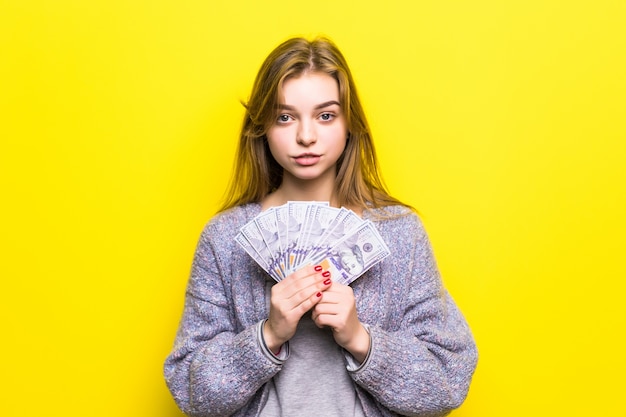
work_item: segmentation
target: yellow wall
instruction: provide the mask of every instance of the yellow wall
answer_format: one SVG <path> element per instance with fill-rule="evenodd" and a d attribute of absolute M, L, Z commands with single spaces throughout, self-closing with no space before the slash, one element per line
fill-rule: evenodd
<path fill-rule="evenodd" d="M 0 133 L 1 247 L 0 258 L 2 329 L 0 407 L 1 416 L 177 416 L 178 412 L 161 378 L 162 362 L 172 344 L 195 243 L 203 225 L 216 209 L 228 176 L 244 100 L 261 61 L 274 45 L 291 35 L 324 33 L 335 39 L 350 62 L 372 124 L 386 181 L 394 194 L 418 207 L 429 230 L 445 282 L 470 320 L 482 357 L 467 401 L 454 417 L 623 416 L 626 364 L 624 352 L 626 268 L 623 254 L 626 230 L 626 3 L 620 0 L 432 1 L 339 2 L 100 0 L 0 0 Z"/>

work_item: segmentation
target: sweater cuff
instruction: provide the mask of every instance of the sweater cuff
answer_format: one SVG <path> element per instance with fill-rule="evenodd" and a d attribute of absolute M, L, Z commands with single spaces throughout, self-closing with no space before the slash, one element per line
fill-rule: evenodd
<path fill-rule="evenodd" d="M 344 350 L 344 355 L 346 359 L 347 363 L 346 369 L 350 372 L 355 372 L 359 371 L 365 367 L 368 363 L 371 355 L 372 349 L 372 339 L 369 326 L 363 322 L 363 325 L 368 334 L 369 338 L 369 348 L 366 356 L 362 363 L 360 363 L 348 352 Z"/>
<path fill-rule="evenodd" d="M 289 342 L 285 342 L 280 349 L 276 354 L 269 349 L 266 344 L 263 331 L 265 322 L 268 320 L 266 319 L 260 321 L 257 325 L 257 340 L 260 348 L 264 355 L 273 363 L 278 365 L 282 365 L 287 359 L 289 355 Z"/>

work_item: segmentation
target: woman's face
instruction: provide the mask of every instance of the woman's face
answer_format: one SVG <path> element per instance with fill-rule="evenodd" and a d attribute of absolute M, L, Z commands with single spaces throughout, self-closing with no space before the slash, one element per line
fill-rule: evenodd
<path fill-rule="evenodd" d="M 269 147 L 274 159 L 284 168 L 283 181 L 317 180 L 336 176 L 336 164 L 346 145 L 347 130 L 346 121 L 340 104 L 338 83 L 334 78 L 324 73 L 308 72 L 285 81 L 279 98 L 278 111 L 275 121 L 267 133 Z"/>

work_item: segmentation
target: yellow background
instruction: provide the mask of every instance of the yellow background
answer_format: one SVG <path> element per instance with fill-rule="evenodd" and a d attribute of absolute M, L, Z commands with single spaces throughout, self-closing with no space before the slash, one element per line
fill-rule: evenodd
<path fill-rule="evenodd" d="M 371 123 L 386 181 L 393 194 L 419 208 L 428 230 L 446 283 L 473 327 L 481 356 L 469 397 L 454 417 L 624 416 L 625 341 L 626 125 L 626 2 L 621 0 L 433 1 L 338 2 L 99 0 L 0 0 L 0 132 L 1 248 L 0 257 L 2 330 L 0 416 L 179 416 L 162 379 L 161 365 L 173 342 L 194 247 L 202 227 L 217 208 L 228 177 L 245 100 L 262 59 L 278 43 L 291 35 L 327 34 L 339 44 L 350 63 Z"/>

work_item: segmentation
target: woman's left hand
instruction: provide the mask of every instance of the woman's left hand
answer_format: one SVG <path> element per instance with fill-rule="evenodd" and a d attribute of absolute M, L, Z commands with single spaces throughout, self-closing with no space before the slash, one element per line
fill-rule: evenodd
<path fill-rule="evenodd" d="M 315 306 L 312 311 L 312 318 L 318 327 L 322 327 L 327 326 L 333 329 L 333 333 L 336 343 L 349 352 L 358 362 L 363 362 L 365 359 L 369 350 L 370 340 L 369 334 L 358 318 L 356 308 L 356 302 L 352 288 L 334 281 L 329 288 L 323 292 L 322 298 Z"/>

